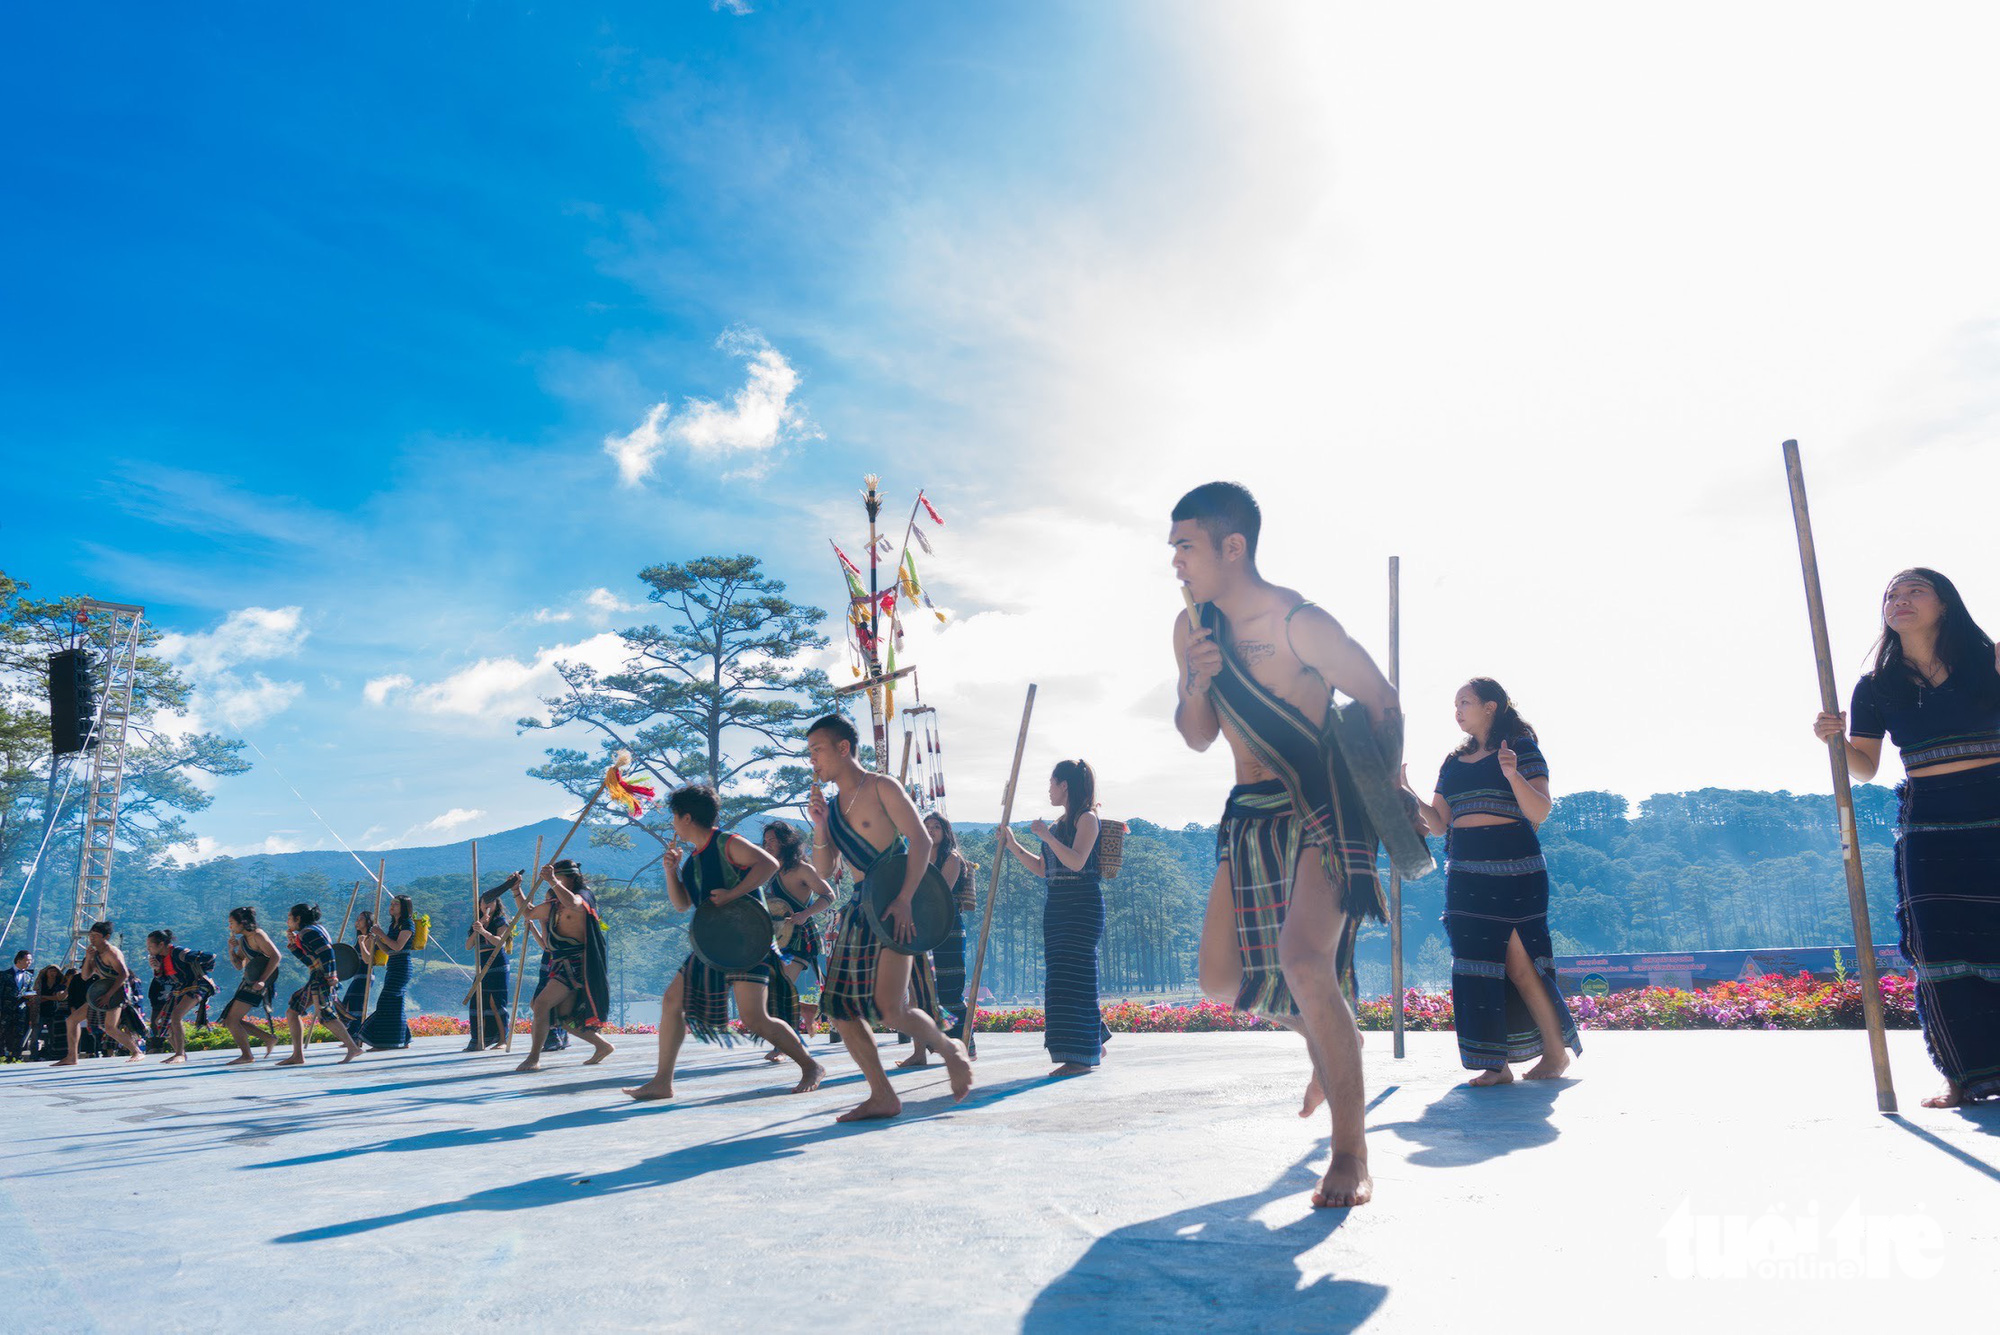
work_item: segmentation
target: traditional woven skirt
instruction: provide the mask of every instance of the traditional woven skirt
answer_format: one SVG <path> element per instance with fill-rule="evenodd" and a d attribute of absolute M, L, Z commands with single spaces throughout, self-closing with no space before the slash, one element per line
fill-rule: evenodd
<path fill-rule="evenodd" d="M 1908 779 L 1899 789 L 1901 804 L 1896 859 L 1901 950 L 1915 967 L 1917 1009 L 1926 1044 L 1935 1065 L 1970 1100 L 2000 1095 L 2000 765 L 1949 774 Z"/>
<path fill-rule="evenodd" d="M 830 1020 L 860 1020 L 876 1026 L 884 1024 L 874 995 L 881 945 L 859 902 L 858 891 L 843 907 L 828 956 L 821 1002 L 822 1010 Z M 928 954 L 913 957 L 912 982 L 916 1005 L 941 1024 L 934 971 Z"/>
<path fill-rule="evenodd" d="M 1547 917 L 1548 877 L 1536 832 L 1523 822 L 1504 825 L 1451 829 L 1444 921 L 1453 953 L 1452 992 L 1461 1063 L 1468 1069 L 1486 1070 L 1543 1056 L 1542 1037 L 1529 1008 L 1505 972 L 1509 938 L 1517 932 L 1557 1016 L 1563 1045 L 1581 1054 L 1579 1034 L 1555 978 Z"/>
<path fill-rule="evenodd" d="M 769 988 L 772 981 L 772 966 L 768 961 L 744 970 L 718 970 L 691 952 L 682 967 L 684 1017 L 689 1033 L 700 1041 L 731 1046 L 734 1040 L 729 1024 L 733 985 L 740 982 L 748 982 Z"/>
<path fill-rule="evenodd" d="M 408 950 L 392 953 L 385 967 L 380 991 L 375 999 L 375 1008 L 363 1024 L 358 1039 L 372 1048 L 397 1048 L 409 1046 L 411 1034 L 404 1018 L 405 997 L 413 969 L 411 954 Z"/>
<path fill-rule="evenodd" d="M 1232 788 L 1218 830 L 1217 860 L 1229 869 L 1242 977 L 1234 1009 L 1284 1019 L 1301 1014 L 1284 980 L 1279 957 L 1279 944 L 1300 850 L 1303 829 L 1282 781 L 1272 780 Z"/>
<path fill-rule="evenodd" d="M 948 935 L 932 953 L 939 1003 L 949 1022 L 952 1036 L 963 1037 L 963 1020 L 968 1008 L 965 993 L 967 985 L 966 944 L 966 929 L 964 915 L 955 911 L 953 925 Z"/>
<path fill-rule="evenodd" d="M 510 962 L 506 952 L 495 949 L 476 957 L 475 970 L 483 963 L 486 971 L 480 976 L 478 989 L 469 1002 L 468 1021 L 476 1032 L 483 1023 L 481 1043 L 484 1047 L 504 1042 L 510 1001 Z"/>
<path fill-rule="evenodd" d="M 1043 919 L 1045 962 L 1045 1046 L 1054 1062 L 1094 1066 L 1100 1063 L 1106 1030 L 1102 1019 L 1098 991 L 1099 944 L 1103 933 L 1105 912 L 1099 876 L 1072 872 L 1056 863 L 1052 851 Z"/>

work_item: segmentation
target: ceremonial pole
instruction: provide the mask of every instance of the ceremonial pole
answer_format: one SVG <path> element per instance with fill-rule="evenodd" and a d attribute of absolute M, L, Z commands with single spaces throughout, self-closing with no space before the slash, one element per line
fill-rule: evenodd
<path fill-rule="evenodd" d="M 357 1025 L 364 1025 L 368 1014 L 368 1004 L 372 990 L 372 981 L 374 948 L 371 942 L 362 958 L 364 973 L 364 985 Z M 384 889 L 386 859 L 379 859 L 375 890 L 374 907 L 371 917 L 371 930 L 379 930 L 381 902 Z"/>
<path fill-rule="evenodd" d="M 1860 968 L 1862 1001 L 1879 1112 L 1896 1113 L 1897 1105 L 1889 1064 L 1877 966 L 1870 925 L 1860 845 L 1853 806 L 1845 733 L 1827 743 L 1839 821 L 1847 889 Z M 1840 708 L 1797 440 L 1786 440 L 1782 447 L 1789 487 L 1810 620 L 1823 712 L 1838 713 Z"/>
<path fill-rule="evenodd" d="M 1391 992 L 1392 1045 L 1394 1058 L 1405 1057 L 1405 1004 L 1403 974 L 1402 882 L 1392 858 L 1388 885 Z M 1392 555 L 1388 560 L 1389 602 L 1388 677 L 1392 690 L 1397 691 L 1400 707 L 1400 557 Z"/>
<path fill-rule="evenodd" d="M 480 915 L 480 890 L 477 839 L 470 841 L 471 879 L 471 903 L 472 947 L 476 962 L 480 957 L 477 929 Z M 474 1051 L 484 1050 L 484 1023 L 485 1017 L 483 1000 L 480 996 L 480 987 L 485 969 L 482 967 L 474 971 L 472 999 L 478 1003 L 478 1008 L 474 1010 L 471 1026 L 471 1045 Z"/>
<path fill-rule="evenodd" d="M 967 994 L 967 1016 L 965 1039 L 968 1055 L 976 1055 L 976 1021 L 983 966 L 1004 866 L 1009 855 L 1001 845 L 1001 831 L 1009 826 L 1021 764 L 1037 689 L 1032 682 L 1028 687 L 1009 778 L 1005 790 L 1000 824 L 995 831 L 994 865 Z"/>
<path fill-rule="evenodd" d="M 888 744 L 888 721 L 885 715 L 880 644 L 880 620 L 878 526 L 881 502 L 878 492 L 879 476 L 871 473 L 865 476 L 866 488 L 864 499 L 870 525 L 869 540 L 869 638 L 867 670 L 876 771 L 885 775 L 889 773 Z"/>
<path fill-rule="evenodd" d="M 510 1054 L 521 994 L 525 980 L 527 948 L 532 931 L 524 910 L 515 918 L 522 935 L 514 987 L 508 1013 L 503 1049 Z M 534 855 L 532 879 L 528 883 L 525 900 L 531 908 L 539 880 L 542 861 L 543 838 L 538 836 Z"/>

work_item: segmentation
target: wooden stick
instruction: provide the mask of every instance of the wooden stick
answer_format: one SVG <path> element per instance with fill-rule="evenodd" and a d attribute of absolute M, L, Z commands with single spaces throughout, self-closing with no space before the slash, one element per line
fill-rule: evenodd
<path fill-rule="evenodd" d="M 504 949 L 489 952 L 484 961 L 473 973 L 473 983 L 462 1004 L 470 1004 L 472 998 L 480 989 L 485 974 L 496 960 L 503 957 L 505 953 Z M 479 896 L 475 895 L 475 926 L 483 913 L 478 907 Z M 472 939 L 477 943 L 478 938 L 475 931 Z M 479 947 L 476 943 L 474 948 L 476 953 Z M 516 872 L 517 878 L 524 873 Z"/>
<path fill-rule="evenodd" d="M 374 949 L 370 943 L 362 960 L 364 969 L 364 986 L 357 1026 L 365 1025 L 368 1014 L 368 1003 L 372 989 L 373 959 Z M 374 908 L 371 919 L 372 928 L 379 931 L 381 902 L 384 889 L 385 859 L 378 859 L 378 872 L 376 878 Z"/>
<path fill-rule="evenodd" d="M 976 1019 L 983 966 L 1003 869 L 1010 855 L 1000 844 L 1000 832 L 1009 825 L 1037 688 L 1032 682 L 1028 687 L 1010 774 L 1005 791 L 1000 825 L 996 830 L 996 845 L 992 875 L 966 1000 L 967 1014 L 965 1038 L 968 1055 L 976 1055 Z"/>
<path fill-rule="evenodd" d="M 1898 1110 L 1889 1065 L 1875 951 L 1869 919 L 1861 851 L 1853 808 L 1845 735 L 1827 742 L 1839 820 L 1847 887 L 1861 974 L 1862 1000 L 1879 1112 L 1894 1113 Z M 1788 478 L 1815 653 L 1823 712 L 1838 713 L 1840 708 L 1797 440 L 1787 440 L 1781 446 Z"/>
<path fill-rule="evenodd" d="M 358 893 L 361 882 L 357 880 L 353 885 L 349 902 L 337 940 L 345 940 L 355 904 L 358 899 Z"/>
<path fill-rule="evenodd" d="M 471 922 L 476 930 L 480 915 L 480 890 L 477 839 L 470 841 L 471 877 Z M 471 1045 L 474 1050 L 483 1050 L 484 1009 L 474 1013 L 471 1025 Z M 472 997 L 478 997 L 480 984 L 485 970 L 483 966 L 474 971 Z M 476 961 L 478 957 L 478 938 L 475 933 L 472 938 Z"/>
<path fill-rule="evenodd" d="M 533 934 L 524 909 L 515 919 L 522 936 L 515 983 L 508 1012 L 504 1049 L 510 1053 L 522 990 L 525 979 L 528 940 Z M 538 835 L 534 858 L 534 870 L 528 884 L 525 897 L 529 907 L 533 907 L 533 901 L 539 881 L 542 858 L 543 839 Z"/>
<path fill-rule="evenodd" d="M 906 726 L 903 737 L 903 746 L 899 776 L 899 786 L 907 787 L 909 771 L 911 762 L 913 735 Z"/>
<path fill-rule="evenodd" d="M 1405 1005 L 1403 975 L 1402 881 L 1392 862 L 1389 877 L 1389 916 L 1392 1038 L 1393 1056 L 1399 1059 L 1405 1057 Z M 1400 691 L 1400 557 L 1391 555 L 1388 562 L 1389 604 L 1388 678 L 1393 691 Z"/>

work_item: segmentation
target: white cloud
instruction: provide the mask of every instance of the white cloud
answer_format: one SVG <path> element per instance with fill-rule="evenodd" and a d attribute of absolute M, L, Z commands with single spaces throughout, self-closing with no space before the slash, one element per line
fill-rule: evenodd
<path fill-rule="evenodd" d="M 181 718 L 162 721 L 166 732 L 199 731 L 211 716 L 238 730 L 248 728 L 290 708 L 305 693 L 303 682 L 275 681 L 262 672 L 241 673 L 235 670 L 247 664 L 296 656 L 309 636 L 299 606 L 279 608 L 247 607 L 229 613 L 215 630 L 188 634 L 170 633 L 162 636 L 155 652 L 185 670 L 195 688 L 190 707 Z"/>
<path fill-rule="evenodd" d="M 757 458 L 734 475 L 755 475 L 768 465 L 768 455 L 780 445 L 815 435 L 813 426 L 793 398 L 800 384 L 800 374 L 779 351 L 753 330 L 731 329 L 718 338 L 717 347 L 748 362 L 746 383 L 724 403 L 698 398 L 685 399 L 680 415 L 674 419 L 668 399 L 653 405 L 639 424 L 625 435 L 606 437 L 603 450 L 617 462 L 622 482 L 634 486 L 652 473 L 658 457 L 670 443 L 677 443 L 696 456 L 717 459 L 748 454 Z"/>
<path fill-rule="evenodd" d="M 753 8 L 747 0 L 711 0 L 711 6 L 712 12 L 724 12 L 737 16 L 746 16 L 754 12 Z"/>
<path fill-rule="evenodd" d="M 544 624 L 569 622 L 574 614 L 568 610 L 557 610 L 549 608 L 542 608 L 536 610 L 532 615 L 531 620 L 536 623 Z"/>
<path fill-rule="evenodd" d="M 554 667 L 559 662 L 582 662 L 602 671 L 615 670 L 625 662 L 624 642 L 615 634 L 606 632 L 582 641 L 539 649 L 528 662 L 511 656 L 484 658 L 439 680 L 420 684 L 401 674 L 369 683 L 381 686 L 380 701 L 371 696 L 371 703 L 397 702 L 417 713 L 446 718 L 512 721 L 520 716 L 541 712 L 541 697 L 560 694 L 564 686 Z"/>
<path fill-rule="evenodd" d="M 220 857 L 236 858 L 265 854 L 281 854 L 302 851 L 305 846 L 302 840 L 283 834 L 272 834 L 259 841 L 240 844 L 224 843 L 208 836 L 197 836 L 189 843 L 180 846 L 191 850 L 191 861 L 201 862 Z"/>
<path fill-rule="evenodd" d="M 239 665 L 295 655 L 308 637 L 300 606 L 280 608 L 245 607 L 229 613 L 215 630 L 191 634 L 170 633 L 161 637 L 157 647 L 157 654 L 197 674 L 213 675 Z"/>
<path fill-rule="evenodd" d="M 383 706 L 392 694 L 409 688 L 415 684 L 413 680 L 408 674 L 396 673 L 372 679 L 366 682 L 363 689 L 363 697 L 369 705 Z"/>
<path fill-rule="evenodd" d="M 423 824 L 420 828 L 428 831 L 447 832 L 485 816 L 485 811 L 480 809 L 453 808 Z"/>
<path fill-rule="evenodd" d="M 606 617 L 623 612 L 637 610 L 638 605 L 624 602 L 606 588 L 600 587 L 591 591 L 584 599 L 586 605 L 597 615 Z"/>

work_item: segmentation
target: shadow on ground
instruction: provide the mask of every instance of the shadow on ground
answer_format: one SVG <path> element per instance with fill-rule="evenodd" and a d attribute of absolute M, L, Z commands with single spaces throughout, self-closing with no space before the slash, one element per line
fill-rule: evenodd
<path fill-rule="evenodd" d="M 1302 1258 L 1343 1225 L 1350 1211 L 1311 1209 L 1291 1223 L 1269 1224 L 1254 1217 L 1284 1198 L 1302 1198 L 1320 1183 L 1312 1164 L 1326 1153 L 1324 1145 L 1291 1167 L 1266 1189 L 1250 1195 L 1200 1205 L 1115 1230 L 1096 1240 L 1074 1265 L 1039 1294 L 1022 1321 L 1026 1335 L 1123 1329 L 1238 1329 L 1265 1332 L 1342 1332 L 1355 1330 L 1379 1309 L 1389 1291 L 1382 1285 L 1322 1276 L 1302 1285 Z"/>
<path fill-rule="evenodd" d="M 418 1220 L 462 1213 L 509 1213 L 595 1197 L 668 1187 L 711 1174 L 805 1154 L 812 1146 L 857 1135 L 893 1135 L 895 1127 L 971 1108 L 988 1106 L 1045 1084 L 1040 1077 L 999 1086 L 985 1086 L 962 1105 L 941 1097 L 923 1105 L 910 1105 L 895 1123 L 828 1123 L 814 1113 L 812 1128 L 724 1138 L 672 1150 L 616 1171 L 580 1178 L 573 1173 L 546 1176 L 489 1188 L 454 1201 L 439 1202 L 388 1215 L 368 1217 L 285 1234 L 273 1239 L 280 1244 L 308 1243 L 362 1234 Z M 527 1138 L 541 1131 L 647 1114 L 662 1105 L 629 1104 L 544 1118 L 525 1127 L 440 1131 L 344 1152 L 416 1151 L 445 1145 L 464 1146 Z M 301 1159 L 256 1166 L 268 1168 L 311 1161 Z"/>
<path fill-rule="evenodd" d="M 1424 1106 L 1417 1119 L 1371 1125 L 1369 1131 L 1390 1131 L 1423 1147 L 1407 1155 L 1410 1163 L 1427 1167 L 1462 1167 L 1553 1143 L 1560 1133 L 1550 1120 L 1556 1098 L 1574 1080 L 1560 1078 L 1545 1081 L 1519 1082 L 1491 1089 L 1473 1089 L 1461 1084 Z"/>

